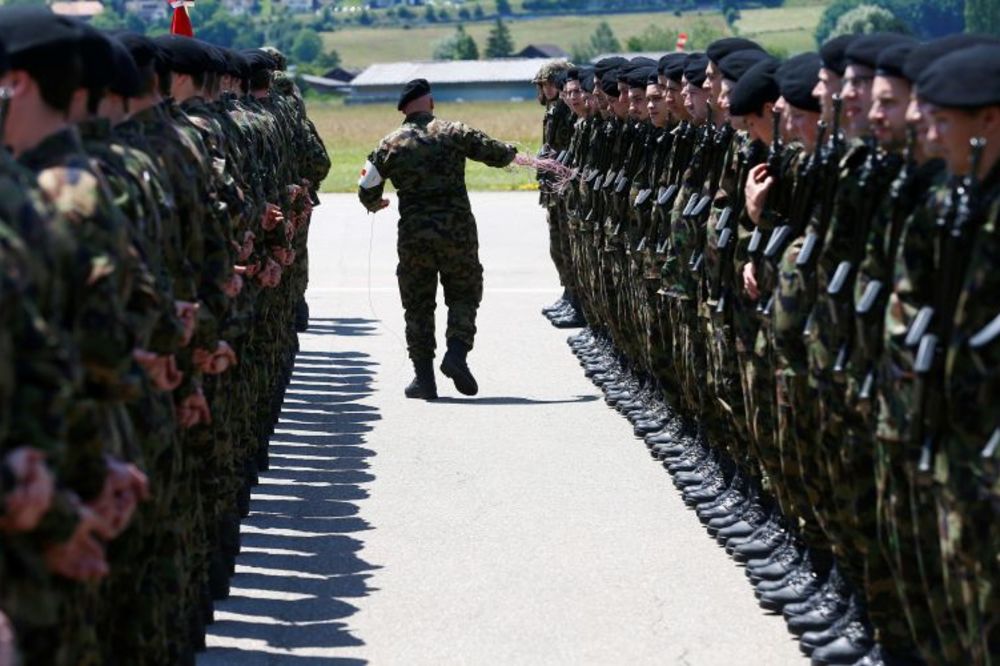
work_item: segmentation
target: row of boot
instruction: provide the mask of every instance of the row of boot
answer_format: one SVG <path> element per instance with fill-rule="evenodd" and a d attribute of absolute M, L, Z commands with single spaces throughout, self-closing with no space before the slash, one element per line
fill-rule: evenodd
<path fill-rule="evenodd" d="M 581 313 L 579 306 L 567 289 L 560 298 L 551 305 L 542 308 L 541 313 L 557 328 L 566 329 L 586 326 L 586 322 Z"/>
<path fill-rule="evenodd" d="M 650 379 L 636 374 L 610 340 L 587 328 L 567 339 L 588 378 L 604 391 L 606 403 L 631 421 L 635 435 L 644 440 L 653 458 L 661 463 L 706 530 L 744 570 L 763 609 L 783 616 L 790 632 L 798 638 L 801 651 L 812 658 L 812 664 L 844 664 L 862 666 L 906 666 L 917 663 L 888 657 L 876 642 L 866 612 L 864 598 L 845 581 L 835 562 L 818 561 L 821 557 L 810 551 L 790 528 L 773 498 L 757 482 L 749 480 L 721 448 L 709 445 L 702 427 L 664 402 L 662 390 Z"/>

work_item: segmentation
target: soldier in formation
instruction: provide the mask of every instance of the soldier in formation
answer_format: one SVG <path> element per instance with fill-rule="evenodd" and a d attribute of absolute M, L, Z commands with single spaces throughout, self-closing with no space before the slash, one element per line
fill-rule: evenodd
<path fill-rule="evenodd" d="M 543 189 L 554 261 L 566 293 L 546 314 L 560 325 L 580 313 L 587 327 L 569 340 L 587 375 L 605 391 L 607 403 L 628 417 L 708 531 L 744 567 L 763 608 L 783 614 L 804 651 L 820 664 L 1000 664 L 998 522 L 1000 475 L 1000 41 L 980 35 L 955 35 L 925 43 L 893 33 L 837 37 L 814 52 L 779 61 L 745 38 L 718 39 L 703 53 L 670 53 L 659 60 L 608 58 L 588 67 L 544 68 L 535 80 L 545 111 L 543 155 L 556 157 L 577 174 L 566 189 Z"/>
<path fill-rule="evenodd" d="M 213 601 L 225 598 L 239 548 L 239 520 L 248 513 L 250 489 L 268 464 L 267 447 L 298 346 L 295 328 L 305 324 L 306 237 L 317 188 L 331 164 L 279 52 L 256 49 L 238 52 L 177 35 L 153 39 L 129 33 L 106 33 L 40 8 L 4 7 L 0 15 L 0 277 L 0 663 L 77 666 L 91 664 L 193 664 L 213 614 Z"/>

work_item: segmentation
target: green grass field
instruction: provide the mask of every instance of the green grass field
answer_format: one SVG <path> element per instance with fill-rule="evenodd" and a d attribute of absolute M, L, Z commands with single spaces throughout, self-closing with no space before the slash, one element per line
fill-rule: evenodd
<path fill-rule="evenodd" d="M 392 105 L 346 106 L 339 102 L 309 100 L 308 111 L 324 140 L 333 162 L 332 170 L 320 189 L 325 192 L 356 192 L 358 176 L 367 156 L 377 145 L 380 139 L 398 126 L 403 118 Z M 435 112 L 439 117 L 466 122 L 498 139 L 517 144 L 523 152 L 536 153 L 540 144 L 541 126 L 543 110 L 537 103 L 526 102 L 522 103 L 493 103 L 439 104 Z M 534 173 L 523 168 L 492 169 L 476 162 L 468 162 L 467 181 L 470 190 L 504 190 L 535 189 Z"/>
<path fill-rule="evenodd" d="M 558 16 L 510 21 L 508 24 L 517 50 L 531 43 L 552 43 L 570 50 L 574 44 L 586 42 L 601 21 L 606 20 L 623 46 L 629 37 L 640 35 L 650 24 L 675 32 L 689 30 L 697 22 L 701 21 L 727 35 L 731 32 L 719 12 L 695 12 L 676 16 L 671 12 L 655 12 L 611 15 Z M 411 28 L 393 27 L 360 28 L 354 27 L 323 34 L 325 47 L 337 50 L 345 67 L 362 68 L 372 63 L 431 59 L 436 43 L 452 34 L 456 28 L 454 24 L 417 26 Z M 779 47 L 792 54 L 814 48 L 813 33 L 824 7 L 818 4 L 803 3 L 781 8 L 744 10 L 736 26 L 739 34 L 757 39 L 766 47 Z M 485 47 L 487 36 L 492 26 L 491 22 L 473 22 L 465 25 L 466 31 L 475 39 L 481 50 Z"/>

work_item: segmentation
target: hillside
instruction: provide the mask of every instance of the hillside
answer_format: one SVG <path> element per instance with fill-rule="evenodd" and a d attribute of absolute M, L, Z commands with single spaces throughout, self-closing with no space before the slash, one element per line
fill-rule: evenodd
<path fill-rule="evenodd" d="M 672 12 L 636 13 L 604 15 L 568 15 L 527 18 L 514 17 L 508 24 L 517 50 L 531 43 L 556 44 L 569 51 L 574 44 L 586 42 L 602 20 L 607 21 L 623 46 L 629 38 L 640 35 L 651 25 L 673 32 L 705 30 L 727 34 L 732 33 L 719 11 L 687 12 L 678 17 Z M 345 67 L 359 69 L 375 62 L 431 59 L 436 43 L 454 33 L 456 24 L 415 26 L 411 28 L 395 27 L 351 27 L 323 34 L 324 47 L 338 52 Z M 823 5 L 812 5 L 743 10 L 741 19 L 735 24 L 740 35 L 758 39 L 766 47 L 794 53 L 815 47 L 813 33 L 823 10 Z M 464 25 L 466 30 L 482 48 L 493 24 L 489 22 L 471 22 Z"/>

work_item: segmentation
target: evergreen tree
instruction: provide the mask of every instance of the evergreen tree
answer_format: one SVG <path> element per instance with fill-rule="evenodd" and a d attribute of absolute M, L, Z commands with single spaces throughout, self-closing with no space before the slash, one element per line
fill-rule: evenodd
<path fill-rule="evenodd" d="M 486 57 L 491 58 L 499 58 L 510 57 L 514 50 L 514 46 L 509 29 L 501 19 L 497 18 L 496 22 L 489 35 L 485 52 Z"/>
<path fill-rule="evenodd" d="M 503 16 L 510 16 L 513 12 L 509 0 L 497 0 L 496 7 L 498 15 Z"/>
<path fill-rule="evenodd" d="M 612 29 L 606 21 L 602 21 L 598 26 L 590 39 L 590 46 L 595 55 L 612 52 L 619 52 L 622 50 L 620 42 L 614 34 Z"/>
<path fill-rule="evenodd" d="M 995 0 L 965 0 L 965 28 L 967 32 L 985 33 L 1000 36 L 1000 15 Z"/>

